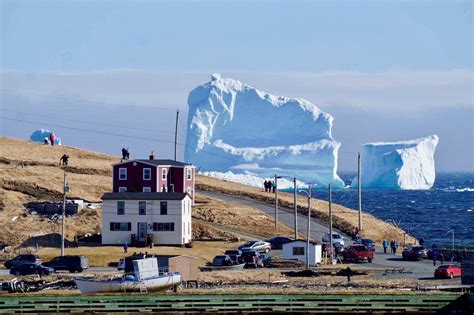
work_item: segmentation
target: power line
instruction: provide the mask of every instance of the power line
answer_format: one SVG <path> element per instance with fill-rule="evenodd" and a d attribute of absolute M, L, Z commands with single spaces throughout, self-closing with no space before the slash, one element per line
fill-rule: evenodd
<path fill-rule="evenodd" d="M 132 107 L 139 107 L 143 109 L 145 108 L 150 109 L 157 110 L 172 111 L 176 111 L 178 108 L 162 107 L 157 108 L 153 107 L 141 106 L 126 104 L 115 103 L 111 103 L 99 101 L 93 101 L 77 99 L 73 99 L 55 96 L 51 95 L 47 95 L 33 91 L 23 91 L 10 89 L 0 88 L 0 91 L 15 94 L 25 95 L 32 94 L 40 97 L 59 100 L 72 103 L 81 103 L 101 105 L 113 106 Z"/>

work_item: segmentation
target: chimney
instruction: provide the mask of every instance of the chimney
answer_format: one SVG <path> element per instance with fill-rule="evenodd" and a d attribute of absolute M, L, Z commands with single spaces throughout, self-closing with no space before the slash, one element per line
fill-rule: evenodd
<path fill-rule="evenodd" d="M 149 160 L 154 160 L 155 158 L 153 150 L 149 156 Z"/>

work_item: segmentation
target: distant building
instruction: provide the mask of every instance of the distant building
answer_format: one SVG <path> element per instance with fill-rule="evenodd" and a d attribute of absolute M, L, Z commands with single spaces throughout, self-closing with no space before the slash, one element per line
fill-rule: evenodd
<path fill-rule="evenodd" d="M 149 245 L 150 243 L 162 245 L 183 245 L 191 242 L 192 231 L 191 214 L 191 208 L 194 203 L 195 189 L 195 166 L 172 160 L 156 160 L 152 154 L 148 160 L 128 160 L 113 165 L 113 185 L 112 192 L 103 195 L 102 220 L 102 244 L 122 244 L 126 242 L 130 245 Z"/>
<path fill-rule="evenodd" d="M 283 257 L 289 259 L 296 259 L 302 261 L 306 263 L 306 252 L 307 240 L 296 240 L 289 243 L 283 244 L 282 248 L 283 252 Z M 321 262 L 322 258 L 322 248 L 321 244 L 310 242 L 309 251 L 309 263 L 311 266 L 315 266 Z"/>
<path fill-rule="evenodd" d="M 195 168 L 193 165 L 167 159 L 155 159 L 151 155 L 149 160 L 144 159 L 124 161 L 113 165 L 113 192 L 174 192 L 189 193 L 194 205 L 195 187 Z"/>
<path fill-rule="evenodd" d="M 102 244 L 107 245 L 127 243 L 131 245 L 149 245 L 150 242 L 161 245 L 183 245 L 191 242 L 192 233 L 191 210 L 192 201 L 187 193 L 156 193 L 158 192 L 144 193 L 119 192 L 117 193 L 107 193 L 103 195 L 102 220 Z"/>

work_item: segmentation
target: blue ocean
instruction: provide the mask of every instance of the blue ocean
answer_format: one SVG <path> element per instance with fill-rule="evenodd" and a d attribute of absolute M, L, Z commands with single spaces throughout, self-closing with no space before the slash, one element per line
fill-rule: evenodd
<path fill-rule="evenodd" d="M 438 173 L 433 188 L 429 190 L 395 190 L 363 189 L 362 194 L 362 209 L 380 219 L 393 223 L 418 238 L 423 238 L 427 247 L 432 244 L 445 245 L 452 245 L 452 234 L 449 230 L 454 230 L 455 246 L 474 246 L 474 173 Z M 333 191 L 333 202 L 355 209 L 358 207 L 357 189 L 340 189 Z M 313 197 L 328 200 L 328 192 L 324 190 L 313 190 Z M 357 174 L 341 174 L 341 177 L 348 185 Z"/>

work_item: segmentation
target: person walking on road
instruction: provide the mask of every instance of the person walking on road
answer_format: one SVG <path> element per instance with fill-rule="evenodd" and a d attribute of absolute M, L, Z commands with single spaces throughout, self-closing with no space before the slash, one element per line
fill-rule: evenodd
<path fill-rule="evenodd" d="M 263 184 L 265 191 L 266 192 L 268 192 L 268 183 L 266 179 Z"/>
<path fill-rule="evenodd" d="M 443 250 L 442 249 L 439 255 L 440 264 L 443 265 L 445 259 L 445 255 Z"/>
<path fill-rule="evenodd" d="M 382 244 L 383 246 L 384 254 L 387 254 L 388 242 L 388 241 L 384 239 Z"/>

